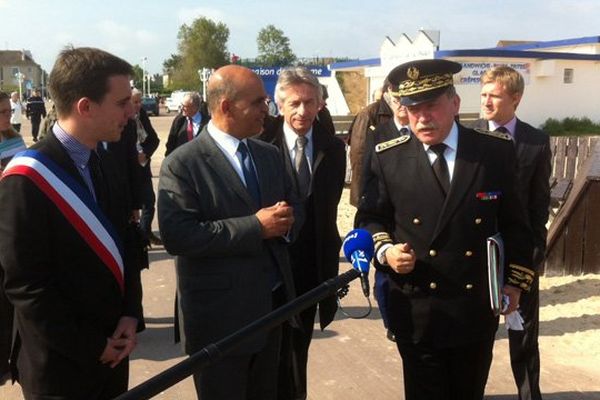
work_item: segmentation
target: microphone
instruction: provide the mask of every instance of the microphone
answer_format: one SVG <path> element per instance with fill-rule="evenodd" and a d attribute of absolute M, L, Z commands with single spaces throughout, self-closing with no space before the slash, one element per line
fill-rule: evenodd
<path fill-rule="evenodd" d="M 368 298 L 370 294 L 370 288 L 368 278 L 370 263 L 374 253 L 374 243 L 371 234 L 367 231 L 363 229 L 354 229 L 347 234 L 343 243 L 343 250 L 346 258 L 351 262 L 354 269 L 360 272 L 362 290 L 364 295 Z"/>

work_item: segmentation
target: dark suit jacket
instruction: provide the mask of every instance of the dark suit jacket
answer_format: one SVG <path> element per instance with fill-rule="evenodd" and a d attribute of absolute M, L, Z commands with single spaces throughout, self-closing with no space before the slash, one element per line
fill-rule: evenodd
<path fill-rule="evenodd" d="M 276 268 L 281 275 L 288 300 L 294 297 L 293 280 L 285 242 L 281 238 L 264 240 L 261 233 L 261 226 L 255 214 L 259 209 L 283 200 L 297 207 L 297 202 L 293 196 L 291 184 L 284 172 L 281 156 L 274 146 L 252 139 L 247 140 L 256 167 L 260 187 L 262 204 L 255 204 L 236 172 L 205 128 L 198 138 L 173 152 L 163 163 L 160 176 L 158 198 L 158 216 L 162 240 L 168 252 L 176 256 L 176 263 L 179 305 L 185 349 L 190 354 L 229 335 L 272 310 L 272 289 L 270 279 L 272 268 Z M 263 347 L 268 334 L 264 331 L 236 350 L 234 354 L 254 354 Z"/>
<path fill-rule="evenodd" d="M 371 163 L 371 172 L 374 177 L 370 182 L 359 205 L 357 223 L 374 234 L 387 233 L 393 243 L 407 242 L 414 248 L 417 259 L 415 269 L 409 274 L 397 274 L 388 267 L 378 266 L 389 273 L 390 283 L 388 303 L 390 328 L 399 341 L 429 344 L 438 347 L 454 347 L 489 338 L 496 329 L 498 320 L 490 310 L 487 277 L 486 238 L 498 232 L 502 234 L 506 249 L 507 279 L 515 277 L 510 273 L 518 266 L 530 269 L 532 249 L 531 236 L 524 212 L 514 187 L 516 162 L 512 142 L 488 136 L 459 126 L 458 148 L 450 192 L 444 197 L 421 142 L 412 133 L 409 141 L 374 154 Z M 482 199 L 482 194 L 497 192 L 497 198 Z"/>
<path fill-rule="evenodd" d="M 148 177 L 152 177 L 151 166 L 151 158 L 154 153 L 158 147 L 160 140 L 155 130 L 151 124 L 150 120 L 145 110 L 142 107 L 139 114 L 139 119 L 147 134 L 146 140 L 140 143 L 143 152 L 149 160 L 147 164 L 142 167 L 142 176 L 147 178 Z"/>
<path fill-rule="evenodd" d="M 132 267 L 131 248 L 124 243 L 125 283 L 126 290 L 124 298 L 113 275 L 51 201 L 28 178 L 21 176 L 8 176 L 0 181 L 0 265 L 5 273 L 5 292 L 15 308 L 15 322 L 22 346 L 14 349 L 18 354 L 16 361 L 21 385 L 30 393 L 64 395 L 70 398 L 87 398 L 86 393 L 101 385 L 112 370 L 98 361 L 120 318 L 125 315 L 141 318 L 141 287 L 138 270 Z M 120 172 L 109 154 L 101 151 L 100 158 L 106 189 L 106 215 L 120 237 L 124 237 L 129 214 L 125 202 Z M 32 147 L 54 161 L 70 175 L 86 187 L 72 160 L 52 133 Z"/>
<path fill-rule="evenodd" d="M 313 125 L 313 156 L 311 194 L 304 202 L 305 216 L 304 223 L 296 241 L 289 247 L 296 288 L 299 294 L 305 293 L 326 280 L 338 275 L 339 255 L 341 241 L 337 226 L 337 208 L 343 188 L 345 173 L 345 145 L 341 140 L 336 138 L 316 121 Z M 283 119 L 279 117 L 279 122 L 274 130 L 261 134 L 261 139 L 274 144 L 279 149 L 285 160 L 285 168 L 298 194 L 297 176 L 290 158 L 283 130 Z M 319 318 L 322 330 L 334 319 L 337 308 L 336 296 L 330 296 L 319 302 Z"/>
<path fill-rule="evenodd" d="M 533 233 L 534 246 L 533 266 L 538 268 L 544 260 L 546 248 L 547 229 L 546 224 L 548 220 L 550 201 L 550 179 L 552 168 L 551 160 L 552 156 L 549 141 L 549 136 L 542 131 L 518 119 L 517 120 L 514 139 L 517 157 L 517 190 L 526 208 L 528 217 Z M 488 124 L 487 120 L 480 119 L 475 124 L 476 128 L 487 130 Z"/>
<path fill-rule="evenodd" d="M 165 157 L 169 155 L 173 150 L 182 145 L 188 142 L 187 133 L 187 118 L 181 113 L 174 118 L 172 123 L 166 145 Z M 203 109 L 201 107 L 201 113 L 202 117 L 199 132 L 202 132 L 203 129 L 210 120 L 210 116 L 207 114 L 202 112 Z"/>
<path fill-rule="evenodd" d="M 117 163 L 120 172 L 124 178 L 126 183 L 126 187 L 127 203 L 130 211 L 136 209 L 142 209 L 141 188 L 141 172 L 138 160 L 137 143 L 137 129 L 135 125 L 135 121 L 130 119 L 121 134 L 120 140 L 116 142 L 111 142 L 107 143 L 106 150 L 113 155 L 113 157 Z"/>

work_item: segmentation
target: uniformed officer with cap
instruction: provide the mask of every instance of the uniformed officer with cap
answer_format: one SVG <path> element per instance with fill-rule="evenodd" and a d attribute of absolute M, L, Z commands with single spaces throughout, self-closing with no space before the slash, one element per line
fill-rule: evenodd
<path fill-rule="evenodd" d="M 504 314 L 516 310 L 521 292 L 528 290 L 534 273 L 531 269 L 532 241 L 524 209 L 515 191 L 515 152 L 509 136 L 501 133 L 478 133 L 454 122 L 461 102 L 453 85 L 453 75 L 461 70 L 460 64 L 445 60 L 419 60 L 402 64 L 390 72 L 389 80 L 397 85 L 401 103 L 407 107 L 411 133 L 377 144 L 371 157 L 370 172 L 373 177 L 364 189 L 356 217 L 357 225 L 372 232 L 376 247 L 376 267 L 389 274 L 390 282 L 388 296 L 389 329 L 394 333 L 403 364 L 406 399 L 454 399 L 459 400 L 482 399 L 492 357 L 492 350 L 499 319 L 491 310 L 488 289 L 486 239 L 500 232 L 505 246 L 505 284 L 502 290 L 510 299 Z"/>

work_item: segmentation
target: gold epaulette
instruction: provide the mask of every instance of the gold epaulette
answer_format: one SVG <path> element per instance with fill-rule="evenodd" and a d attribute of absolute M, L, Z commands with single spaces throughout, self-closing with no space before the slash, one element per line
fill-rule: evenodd
<path fill-rule="evenodd" d="M 478 128 L 473 129 L 478 133 L 482 134 L 501 139 L 506 140 L 512 140 L 512 136 L 510 134 L 501 132 L 493 131 L 486 130 Z"/>
<path fill-rule="evenodd" d="M 379 250 L 384 244 L 393 244 L 392 240 L 390 236 L 387 232 L 379 232 L 372 235 L 374 243 L 374 247 L 375 253 L 376 255 Z"/>
<path fill-rule="evenodd" d="M 518 287 L 524 291 L 529 291 L 535 275 L 534 271 L 528 268 L 515 264 L 509 264 L 508 271 L 507 283 L 513 286 Z"/>
<path fill-rule="evenodd" d="M 380 143 L 375 146 L 375 150 L 378 154 L 379 153 L 386 150 L 409 141 L 411 136 L 409 135 L 403 135 L 401 136 L 385 142 Z"/>

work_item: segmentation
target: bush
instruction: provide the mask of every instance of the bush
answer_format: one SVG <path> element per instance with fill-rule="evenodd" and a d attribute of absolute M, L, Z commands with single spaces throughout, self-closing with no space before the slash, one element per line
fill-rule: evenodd
<path fill-rule="evenodd" d="M 568 136 L 575 135 L 579 136 L 584 135 L 595 135 L 600 134 L 600 124 L 594 122 L 587 117 L 578 118 L 576 117 L 568 117 L 560 121 L 553 118 L 548 119 L 539 127 L 545 132 L 552 136 Z"/>

